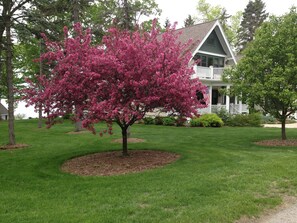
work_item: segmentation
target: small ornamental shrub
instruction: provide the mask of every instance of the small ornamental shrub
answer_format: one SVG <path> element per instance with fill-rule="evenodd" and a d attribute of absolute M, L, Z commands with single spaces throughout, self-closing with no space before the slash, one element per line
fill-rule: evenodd
<path fill-rule="evenodd" d="M 185 126 L 187 121 L 188 120 L 184 117 L 178 117 L 176 120 L 176 125 L 177 127 L 181 126 Z"/>
<path fill-rule="evenodd" d="M 145 125 L 150 125 L 154 124 L 154 119 L 151 117 L 147 117 L 143 118 L 143 121 Z"/>
<path fill-rule="evenodd" d="M 261 123 L 264 124 L 273 124 L 277 123 L 277 120 L 272 116 L 268 115 L 264 116 L 266 115 L 262 115 L 261 118 Z"/>
<path fill-rule="evenodd" d="M 199 121 L 199 117 L 194 117 L 196 118 L 192 118 L 190 121 L 190 126 L 193 127 L 203 127 L 203 126 L 200 120 Z"/>
<path fill-rule="evenodd" d="M 174 126 L 176 122 L 175 118 L 173 117 L 164 117 L 163 120 L 163 125 L 168 126 Z"/>
<path fill-rule="evenodd" d="M 260 127 L 261 125 L 261 115 L 258 113 L 255 113 L 251 114 L 239 114 L 232 116 L 230 120 L 226 123 L 226 125 L 231 126 L 246 127 L 244 126 L 256 127 Z"/>
<path fill-rule="evenodd" d="M 154 120 L 155 125 L 163 125 L 163 117 L 157 116 L 156 116 Z"/>
<path fill-rule="evenodd" d="M 227 123 L 231 118 L 231 114 L 224 108 L 222 108 L 215 113 L 221 118 L 224 123 Z"/>
<path fill-rule="evenodd" d="M 217 116 L 219 115 L 213 114 L 205 114 L 199 117 L 200 118 L 195 118 L 190 120 L 190 126 L 193 127 L 221 127 L 225 124 L 224 123 L 220 117 Z"/>

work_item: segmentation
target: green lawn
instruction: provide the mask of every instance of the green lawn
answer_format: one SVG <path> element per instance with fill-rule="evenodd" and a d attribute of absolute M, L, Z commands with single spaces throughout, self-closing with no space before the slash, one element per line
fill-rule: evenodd
<path fill-rule="evenodd" d="M 282 148 L 278 147 L 273 148 L 257 146 L 252 142 L 263 139 L 280 138 L 280 129 L 248 128 L 195 128 L 134 125 L 131 130 L 134 137 L 146 139 L 146 143 L 130 144 L 129 149 L 150 149 L 170 151 L 178 153 L 182 156 L 178 161 L 163 168 L 151 170 L 141 173 L 109 177 L 81 177 L 59 172 L 60 165 L 69 158 L 85 154 L 109 150 L 121 150 L 120 144 L 111 143 L 112 139 L 120 137 L 120 129 L 115 126 L 113 136 L 106 135 L 101 138 L 88 133 L 77 135 L 65 134 L 74 129 L 70 123 L 54 126 L 50 129 L 37 129 L 37 120 L 16 121 L 16 142 L 30 144 L 29 148 L 11 151 L 0 151 L 0 222 L 30 223 L 51 222 L 55 223 L 66 222 L 97 222 L 121 222 L 134 223 L 151 222 L 183 222 L 187 223 L 208 222 L 232 222 L 244 215 L 249 216 L 258 216 L 265 209 L 274 207 L 280 203 L 283 195 L 296 195 L 297 189 L 297 147 Z M 7 123 L 2 121 L 0 125 L 0 138 L 2 144 L 6 143 L 7 135 Z M 288 128 L 287 133 L 289 138 L 297 137 L 297 130 Z"/>

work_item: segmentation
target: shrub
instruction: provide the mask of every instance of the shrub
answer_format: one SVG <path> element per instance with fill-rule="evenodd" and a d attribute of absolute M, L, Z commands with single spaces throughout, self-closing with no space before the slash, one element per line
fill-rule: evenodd
<path fill-rule="evenodd" d="M 277 120 L 272 116 L 268 115 L 266 116 L 262 115 L 261 118 L 261 123 L 264 124 L 273 124 L 277 123 Z"/>
<path fill-rule="evenodd" d="M 231 115 L 225 108 L 221 108 L 216 114 L 221 118 L 224 123 L 226 123 L 231 119 Z"/>
<path fill-rule="evenodd" d="M 224 123 L 220 117 L 217 116 L 219 115 L 213 114 L 205 114 L 197 118 L 191 119 L 190 124 L 193 127 L 221 127 L 225 124 Z"/>
<path fill-rule="evenodd" d="M 16 114 L 14 118 L 17 120 L 22 120 L 27 116 L 24 114 L 19 114 L 21 113 L 17 114 Z"/>
<path fill-rule="evenodd" d="M 165 117 L 161 120 L 163 121 L 163 125 L 168 126 L 174 126 L 176 122 L 175 118 L 173 117 Z"/>
<path fill-rule="evenodd" d="M 192 118 L 190 121 L 190 126 L 193 127 L 203 127 L 201 122 L 199 118 L 200 117 L 194 117 L 196 118 Z"/>
<path fill-rule="evenodd" d="M 150 125 L 154 124 L 154 119 L 151 117 L 147 117 L 143 118 L 143 121 L 145 125 Z"/>
<path fill-rule="evenodd" d="M 226 125 L 231 126 L 237 126 L 242 127 L 247 126 L 256 127 L 260 127 L 261 125 L 261 115 L 258 113 L 255 113 L 251 114 L 238 114 L 233 116 L 232 115 L 230 119 L 226 124 Z"/>
<path fill-rule="evenodd" d="M 156 116 L 154 121 L 155 125 L 163 125 L 163 118 L 159 116 Z"/>
<path fill-rule="evenodd" d="M 178 117 L 176 120 L 176 126 L 179 126 L 177 127 L 181 126 L 185 126 L 185 125 L 187 121 L 188 120 L 184 117 Z"/>

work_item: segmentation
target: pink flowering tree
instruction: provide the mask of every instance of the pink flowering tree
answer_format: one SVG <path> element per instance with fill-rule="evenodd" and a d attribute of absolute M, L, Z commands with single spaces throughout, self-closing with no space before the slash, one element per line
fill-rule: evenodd
<path fill-rule="evenodd" d="M 198 100 L 196 94 L 197 90 L 204 94 L 206 99 L 206 87 L 197 79 L 192 79 L 193 69 L 188 65 L 192 55 L 184 51 L 189 46 L 180 44 L 178 40 L 178 35 L 174 28 L 168 28 L 165 33 L 161 34 L 159 29 L 153 26 L 150 32 L 142 32 L 138 30 L 134 32 L 122 31 L 115 29 L 111 29 L 108 34 L 103 39 L 103 43 L 105 47 L 104 55 L 92 61 L 92 70 L 96 73 L 101 73 L 103 82 L 99 83 L 105 86 L 106 96 L 103 101 L 98 95 L 102 95 L 102 92 L 92 92 L 90 104 L 87 115 L 85 119 L 85 125 L 91 125 L 99 120 L 113 120 L 121 127 L 123 143 L 123 155 L 127 155 L 127 129 L 136 121 L 142 119 L 148 111 L 150 112 L 157 108 L 162 108 L 164 112 L 167 112 L 182 116 L 190 117 L 197 114 L 197 109 L 205 107 L 205 100 Z"/>
<path fill-rule="evenodd" d="M 137 121 L 143 118 L 147 112 L 151 112 L 158 108 L 162 108 L 166 112 L 185 117 L 191 117 L 197 114 L 197 110 L 206 106 L 207 99 L 206 94 L 206 87 L 197 79 L 192 79 L 193 69 L 188 65 L 192 54 L 185 52 L 189 44 L 181 44 L 178 40 L 178 35 L 174 27 L 167 29 L 163 34 L 154 24 L 150 32 L 144 32 L 139 29 L 133 32 L 110 29 L 107 35 L 103 38 L 101 46 L 90 46 L 90 31 L 84 32 L 78 24 L 74 27 L 78 34 L 76 38 L 65 37 L 64 45 L 53 43 L 47 43 L 49 52 L 42 57 L 55 65 L 52 72 L 52 77 L 48 79 L 44 92 L 36 98 L 42 97 L 51 102 L 48 111 L 53 116 L 58 116 L 75 107 L 77 118 L 83 119 L 83 125 L 95 133 L 94 124 L 103 120 L 108 123 L 115 122 L 121 127 L 123 143 L 123 156 L 128 155 L 127 138 L 127 129 Z M 197 90 L 204 95 L 204 99 L 198 100 L 196 94 Z"/>
<path fill-rule="evenodd" d="M 33 105 L 37 108 L 39 104 L 43 104 L 43 112 L 46 114 L 49 121 L 48 124 L 50 126 L 55 123 L 55 118 L 66 114 L 73 113 L 74 115 L 73 119 L 78 123 L 83 120 L 84 112 L 87 109 L 90 91 L 94 90 L 93 85 L 94 78 L 101 74 L 92 74 L 90 68 L 92 57 L 102 54 L 102 49 L 95 47 L 91 45 L 91 33 L 89 29 L 84 32 L 80 24 L 78 23 L 74 25 L 73 33 L 73 37 L 70 37 L 68 29 L 64 27 L 64 40 L 61 42 L 50 42 L 45 35 L 43 35 L 46 44 L 47 52 L 42 55 L 39 59 L 49 66 L 51 71 L 49 75 L 44 75 L 37 77 L 38 81 L 34 82 L 30 80 L 26 80 L 29 85 L 27 89 L 24 89 L 24 98 L 27 102 L 28 105 Z M 80 125 L 76 125 L 76 130 L 80 129 Z"/>

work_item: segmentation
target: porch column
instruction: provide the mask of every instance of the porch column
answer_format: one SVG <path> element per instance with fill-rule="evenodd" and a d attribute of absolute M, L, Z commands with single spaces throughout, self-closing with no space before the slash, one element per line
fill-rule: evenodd
<path fill-rule="evenodd" d="M 214 79 L 214 71 L 213 66 L 209 66 L 210 70 L 210 75 L 211 79 Z"/>
<path fill-rule="evenodd" d="M 210 86 L 212 85 L 208 86 L 209 94 L 208 93 L 209 99 L 209 106 L 208 104 L 209 108 L 209 113 L 213 112 L 212 111 L 211 107 L 212 105 L 212 86 Z"/>
<path fill-rule="evenodd" d="M 226 96 L 226 108 L 227 112 L 230 112 L 230 98 L 228 94 Z M 227 89 L 228 92 L 230 88 L 230 85 L 229 85 L 226 87 Z"/>
<path fill-rule="evenodd" d="M 242 101 L 240 99 L 239 104 L 239 113 L 242 114 Z"/>

